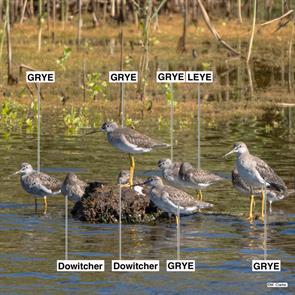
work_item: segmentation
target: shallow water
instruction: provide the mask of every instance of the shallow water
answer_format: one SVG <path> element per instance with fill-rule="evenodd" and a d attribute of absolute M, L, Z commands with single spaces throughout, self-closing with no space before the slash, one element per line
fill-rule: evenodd
<path fill-rule="evenodd" d="M 268 218 L 267 259 L 282 259 L 282 273 L 251 273 L 251 259 L 264 259 L 264 229 L 260 220 L 251 225 L 245 218 L 248 208 L 248 199 L 235 192 L 228 181 L 212 187 L 203 193 L 205 200 L 215 204 L 214 214 L 203 213 L 181 219 L 181 259 L 196 259 L 197 269 L 196 273 L 166 273 L 165 268 L 165 259 L 176 259 L 176 231 L 174 226 L 165 223 L 156 225 L 123 225 L 123 241 L 122 250 L 124 259 L 161 259 L 161 273 L 111 273 L 111 259 L 118 259 L 118 226 L 110 224 L 87 224 L 69 218 L 69 259 L 104 259 L 106 263 L 106 273 L 56 273 L 56 260 L 64 258 L 64 199 L 59 196 L 50 198 L 48 214 L 44 215 L 40 206 L 37 214 L 34 210 L 34 201 L 22 191 L 18 178 L 6 177 L 15 171 L 24 160 L 36 164 L 35 135 L 15 134 L 7 139 L 0 139 L 0 152 L 2 156 L 0 203 L 0 260 L 0 294 L 7 294 L 146 294 L 263 294 L 267 291 L 271 293 L 294 294 L 295 222 L 295 205 L 294 196 L 273 205 L 273 212 Z M 268 162 L 284 179 L 290 187 L 294 187 L 295 148 L 293 131 L 289 119 L 283 115 L 279 127 L 269 131 L 265 126 L 269 123 L 265 121 L 239 121 L 221 125 L 215 128 L 203 128 L 202 133 L 202 168 L 229 175 L 234 163 L 234 157 L 225 160 L 221 157 L 229 150 L 234 142 L 242 139 L 247 143 L 252 153 L 260 156 Z M 104 134 L 97 134 L 85 137 L 79 135 L 73 136 L 65 136 L 62 130 L 43 127 L 41 146 L 41 167 L 62 179 L 66 171 L 75 169 L 82 179 L 114 182 L 120 169 L 128 169 L 128 159 L 108 145 Z M 196 139 L 192 126 L 181 129 L 176 121 L 174 157 L 196 163 Z M 160 158 L 169 157 L 170 149 L 137 156 L 137 171 L 156 169 L 156 163 Z M 169 142 L 169 128 L 160 128 L 151 122 L 144 122 L 140 130 L 154 137 Z M 265 284 L 270 281 L 289 282 L 289 289 L 267 289 Z M 256 212 L 261 208 L 258 200 Z"/>

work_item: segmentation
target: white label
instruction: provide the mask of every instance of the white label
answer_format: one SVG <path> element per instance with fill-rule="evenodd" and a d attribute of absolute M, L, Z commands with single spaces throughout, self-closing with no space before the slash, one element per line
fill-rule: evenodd
<path fill-rule="evenodd" d="M 109 74 L 109 82 L 112 83 L 137 83 L 138 81 L 138 72 L 136 71 L 110 71 Z"/>
<path fill-rule="evenodd" d="M 186 82 L 189 83 L 213 83 L 213 71 L 187 71 L 186 74 Z"/>
<path fill-rule="evenodd" d="M 288 282 L 267 282 L 267 284 L 266 284 L 268 288 L 287 288 L 288 286 Z"/>
<path fill-rule="evenodd" d="M 169 272 L 194 272 L 195 270 L 195 261 L 193 260 L 167 260 L 166 263 L 166 271 Z"/>
<path fill-rule="evenodd" d="M 281 270 L 281 261 L 279 260 L 252 260 L 252 271 L 255 272 L 280 272 Z"/>
<path fill-rule="evenodd" d="M 70 272 L 102 272 L 106 269 L 105 268 L 104 260 L 57 260 L 57 271 Z"/>
<path fill-rule="evenodd" d="M 160 269 L 160 265 L 159 260 L 112 260 L 112 271 L 115 272 L 158 272 Z"/>
<path fill-rule="evenodd" d="M 29 83 L 54 83 L 55 81 L 55 71 L 26 71 L 26 82 Z"/>
<path fill-rule="evenodd" d="M 185 72 L 183 71 L 157 71 L 157 83 L 166 83 L 173 82 L 184 83 L 185 81 Z"/>

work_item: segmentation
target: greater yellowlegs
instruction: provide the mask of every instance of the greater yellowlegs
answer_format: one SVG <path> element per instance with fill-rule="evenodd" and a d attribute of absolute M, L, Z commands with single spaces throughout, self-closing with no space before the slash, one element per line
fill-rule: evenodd
<path fill-rule="evenodd" d="M 197 197 L 201 200 L 203 199 L 202 192 L 201 190 L 204 189 L 217 182 L 224 180 L 225 179 L 215 174 L 201 169 L 197 169 L 193 167 L 190 163 L 186 162 L 184 162 L 180 167 L 179 171 L 179 175 L 180 183 L 185 187 L 194 188 L 197 192 Z"/>
<path fill-rule="evenodd" d="M 169 147 L 169 145 L 153 139 L 132 129 L 125 127 L 121 128 L 114 122 L 106 122 L 101 126 L 101 131 L 106 132 L 109 143 L 121 151 L 129 154 L 130 162 L 130 182 L 129 180 L 130 185 L 133 185 L 133 181 L 135 165 L 135 162 L 133 154 L 137 154 L 149 152 L 156 148 Z"/>
<path fill-rule="evenodd" d="M 261 193 L 262 199 L 262 207 L 261 216 L 263 220 L 264 218 L 265 191 L 268 187 L 271 190 L 276 190 L 279 192 L 284 193 L 287 189 L 287 188 L 284 182 L 268 165 L 268 164 L 261 159 L 255 156 L 251 155 L 245 143 L 239 142 L 234 144 L 233 149 L 224 156 L 225 157 L 233 153 L 237 154 L 236 166 L 238 173 L 241 178 L 250 188 L 251 194 L 249 219 L 252 220 L 253 218 L 254 196 L 254 190 L 259 189 Z"/>
<path fill-rule="evenodd" d="M 290 195 L 293 195 L 295 192 L 294 190 L 290 190 L 280 191 L 274 188 L 273 189 L 269 188 L 267 188 L 265 192 L 267 201 L 269 202 L 269 212 L 272 212 L 272 203 L 278 201 L 279 201 Z M 241 178 L 236 167 L 232 171 L 232 182 L 233 186 L 237 191 L 243 195 L 245 195 L 251 197 L 251 189 L 249 185 Z M 253 189 L 253 195 L 256 196 L 260 196 L 261 194 L 261 190 L 257 189 Z"/>
<path fill-rule="evenodd" d="M 149 196 L 152 202 L 161 210 L 168 213 L 169 215 L 174 214 L 176 217 L 176 221 L 178 225 L 177 211 L 179 207 L 179 213 L 182 215 L 190 215 L 195 213 L 201 209 L 210 208 L 214 206 L 209 203 L 194 199 L 192 196 L 183 191 L 171 186 L 164 185 L 162 179 L 157 176 L 153 176 L 149 178 L 144 183 L 151 187 L 149 192 Z"/>
<path fill-rule="evenodd" d="M 182 163 L 183 162 L 173 162 L 169 159 L 168 158 L 166 159 L 160 159 L 158 162 L 158 166 L 162 171 L 162 177 L 169 183 L 174 186 L 176 186 L 178 187 L 183 185 L 179 182 L 179 170 Z"/>
<path fill-rule="evenodd" d="M 44 203 L 45 213 L 47 210 L 47 196 L 57 195 L 61 193 L 61 185 L 62 185 L 61 181 L 56 178 L 35 170 L 33 168 L 30 164 L 26 163 L 22 163 L 20 170 L 13 174 L 21 174 L 20 178 L 21 184 L 24 190 L 35 198 L 35 208 L 37 208 L 37 197 L 44 197 Z"/>
<path fill-rule="evenodd" d="M 72 173 L 68 173 L 65 178 L 62 184 L 61 191 L 63 195 L 69 197 L 67 198 L 73 202 L 75 202 L 79 201 L 84 194 L 87 186 L 87 183 L 79 179 L 78 178 L 76 174 Z"/>

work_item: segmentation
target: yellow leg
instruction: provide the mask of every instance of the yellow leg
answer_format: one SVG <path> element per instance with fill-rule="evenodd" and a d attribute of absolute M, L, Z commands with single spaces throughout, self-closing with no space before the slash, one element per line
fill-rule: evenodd
<path fill-rule="evenodd" d="M 200 189 L 199 191 L 199 200 L 202 201 L 203 199 L 202 191 Z"/>
<path fill-rule="evenodd" d="M 35 210 L 37 213 L 37 198 L 35 198 Z"/>
<path fill-rule="evenodd" d="M 48 197 L 44 196 L 44 214 L 48 213 L 47 212 L 48 203 L 47 202 L 47 198 Z"/>
<path fill-rule="evenodd" d="M 129 154 L 130 164 L 130 176 L 129 183 L 131 187 L 133 184 L 134 173 L 135 167 L 135 161 L 133 156 Z"/>
<path fill-rule="evenodd" d="M 199 190 L 196 190 L 196 199 L 199 200 Z"/>
<path fill-rule="evenodd" d="M 179 219 L 177 215 L 175 216 L 176 218 L 176 225 L 179 226 Z"/>
<path fill-rule="evenodd" d="M 261 219 L 264 220 L 264 216 L 265 206 L 265 192 L 263 191 L 261 192 L 262 200 L 262 206 L 261 215 Z"/>
<path fill-rule="evenodd" d="M 253 221 L 254 216 L 253 213 L 254 203 L 255 205 L 254 195 L 251 195 L 250 200 L 250 206 L 249 215 L 248 219 L 251 221 Z"/>

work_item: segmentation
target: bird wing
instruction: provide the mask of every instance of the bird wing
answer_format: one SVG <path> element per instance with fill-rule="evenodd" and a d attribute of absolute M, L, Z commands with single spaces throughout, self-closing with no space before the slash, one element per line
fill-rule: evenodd
<path fill-rule="evenodd" d="M 193 167 L 190 163 L 186 162 L 182 163 L 181 164 L 179 170 L 179 176 L 181 179 L 186 181 L 189 180 L 191 169 L 192 171 Z"/>
<path fill-rule="evenodd" d="M 131 144 L 139 147 L 146 148 L 166 147 L 170 146 L 157 140 L 155 140 L 151 138 L 132 129 L 128 128 L 122 128 L 121 131 L 122 140 L 125 140 Z"/>
<path fill-rule="evenodd" d="M 87 185 L 85 182 L 78 179 L 77 179 L 75 183 L 76 184 L 71 185 L 67 185 L 66 188 L 67 193 L 69 197 L 74 197 L 78 196 L 80 198 L 84 195 Z"/>
<path fill-rule="evenodd" d="M 169 186 L 165 186 L 164 192 L 168 195 L 171 202 L 178 206 L 185 207 L 191 207 L 198 206 L 198 201 L 193 198 L 192 196 L 181 190 Z"/>
<path fill-rule="evenodd" d="M 62 182 L 56 178 L 40 172 L 39 174 L 38 172 L 38 183 L 40 187 L 41 188 L 45 191 L 50 194 L 59 194 L 61 190 Z"/>
<path fill-rule="evenodd" d="M 261 159 L 257 157 L 253 156 L 255 164 L 255 167 L 258 172 L 263 179 L 268 183 L 270 184 L 271 188 L 275 189 L 279 191 L 283 191 L 287 190 L 287 187 L 283 180 L 282 180 L 268 164 Z"/>
<path fill-rule="evenodd" d="M 222 180 L 224 179 L 215 174 L 204 170 L 199 169 L 191 169 L 189 172 L 189 177 L 191 180 L 192 181 L 196 183 L 210 183 L 217 182 Z"/>

